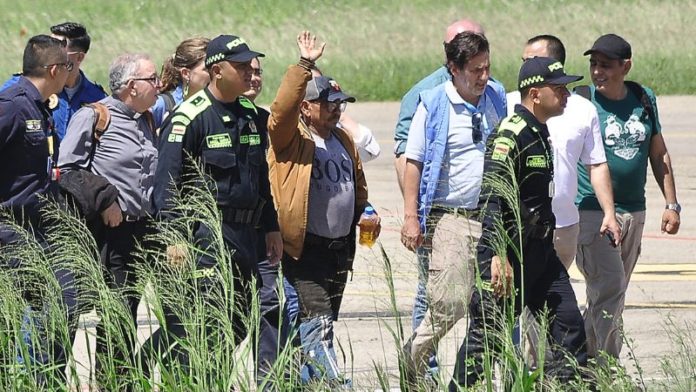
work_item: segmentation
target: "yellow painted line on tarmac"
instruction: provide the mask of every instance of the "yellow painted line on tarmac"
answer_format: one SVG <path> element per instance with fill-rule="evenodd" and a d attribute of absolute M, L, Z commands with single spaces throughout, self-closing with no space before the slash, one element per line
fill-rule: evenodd
<path fill-rule="evenodd" d="M 653 309 L 657 308 L 662 309 L 696 309 L 696 303 L 628 303 L 624 306 L 627 308 L 640 309 Z"/>
<path fill-rule="evenodd" d="M 651 282 L 649 281 L 660 282 L 683 281 L 696 281 L 696 264 L 677 263 L 661 264 L 641 264 L 639 261 L 634 270 L 631 281 Z M 582 281 L 584 278 L 574 263 L 569 271 L 570 278 Z"/>

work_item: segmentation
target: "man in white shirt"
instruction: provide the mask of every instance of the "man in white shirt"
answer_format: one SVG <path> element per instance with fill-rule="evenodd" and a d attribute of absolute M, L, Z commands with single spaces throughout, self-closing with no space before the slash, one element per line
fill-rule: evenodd
<path fill-rule="evenodd" d="M 575 201 L 578 189 L 578 178 L 577 165 L 579 161 L 587 166 L 591 181 L 604 213 L 604 218 L 600 231 L 602 235 L 609 231 L 613 236 L 613 241 L 617 246 L 622 233 L 615 217 L 611 180 L 601 136 L 597 111 L 592 102 L 573 93 L 568 99 L 564 113 L 549 120 L 548 125 L 554 157 L 554 176 L 555 192 L 552 203 L 553 211 L 556 218 L 556 228 L 554 234 L 554 249 L 567 270 L 570 267 L 576 255 L 579 230 L 579 216 Z M 522 61 L 534 57 L 551 57 L 565 64 L 565 49 L 560 39 L 551 35 L 538 35 L 528 40 L 523 52 Z M 520 104 L 520 95 L 518 90 L 507 94 L 508 114 L 512 114 L 515 104 Z"/>

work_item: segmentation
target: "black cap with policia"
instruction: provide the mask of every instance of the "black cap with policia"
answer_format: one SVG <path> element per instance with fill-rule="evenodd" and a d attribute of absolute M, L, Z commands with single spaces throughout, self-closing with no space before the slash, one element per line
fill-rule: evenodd
<path fill-rule="evenodd" d="M 520 70 L 518 80 L 518 88 L 521 90 L 531 87 L 543 85 L 564 85 L 582 80 L 583 76 L 567 75 L 564 70 L 562 63 L 554 59 L 546 57 L 533 57 L 526 60 L 523 64 Z"/>
<path fill-rule="evenodd" d="M 209 42 L 206 51 L 205 67 L 209 68 L 214 64 L 224 60 L 241 63 L 247 62 L 257 57 L 266 57 L 263 53 L 256 52 L 251 50 L 244 39 L 233 35 L 220 35 Z"/>

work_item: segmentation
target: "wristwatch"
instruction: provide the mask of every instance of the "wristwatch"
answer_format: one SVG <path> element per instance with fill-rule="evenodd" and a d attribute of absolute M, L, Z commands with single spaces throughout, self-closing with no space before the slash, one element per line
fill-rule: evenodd
<path fill-rule="evenodd" d="M 667 204 L 665 208 L 671 210 L 675 211 L 678 214 L 680 214 L 681 210 L 681 205 L 678 203 L 669 203 L 671 204 Z"/>

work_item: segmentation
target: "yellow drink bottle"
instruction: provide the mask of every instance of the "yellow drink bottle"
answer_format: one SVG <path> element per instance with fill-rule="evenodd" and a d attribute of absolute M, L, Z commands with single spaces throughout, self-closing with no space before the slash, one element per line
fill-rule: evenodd
<path fill-rule="evenodd" d="M 378 221 L 378 217 L 373 207 L 367 206 L 361 216 L 359 227 L 360 227 L 359 242 L 360 245 L 371 247 L 373 246 L 376 240 L 375 233 L 377 226 Z"/>

